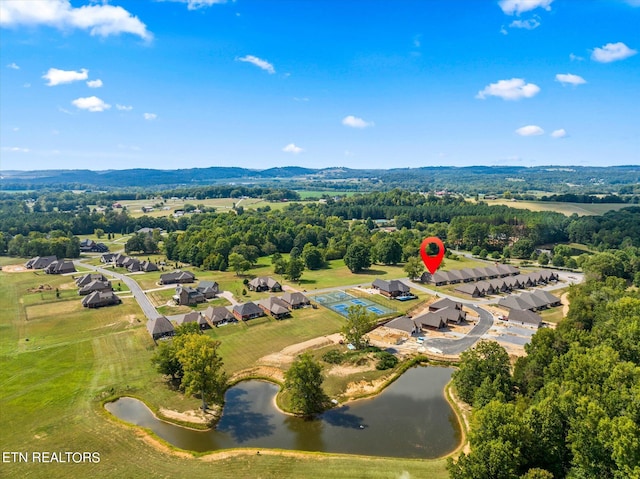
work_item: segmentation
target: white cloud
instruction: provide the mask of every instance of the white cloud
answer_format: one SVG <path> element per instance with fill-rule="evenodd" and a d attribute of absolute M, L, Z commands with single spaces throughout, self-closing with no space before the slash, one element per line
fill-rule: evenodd
<path fill-rule="evenodd" d="M 579 56 L 574 54 L 575 53 L 570 53 L 569 57 L 571 61 L 584 61 L 584 57 Z"/>
<path fill-rule="evenodd" d="M 487 86 L 476 95 L 476 98 L 480 99 L 484 99 L 488 96 L 496 96 L 504 99 L 505 100 L 518 100 L 522 98 L 530 98 L 539 93 L 540 89 L 537 85 L 530 83 L 525 83 L 525 79 L 515 78 L 508 80 L 500 80 Z"/>
<path fill-rule="evenodd" d="M 511 28 L 516 28 L 523 29 L 532 30 L 540 26 L 540 22 L 534 18 L 524 20 L 513 20 L 509 26 Z"/>
<path fill-rule="evenodd" d="M 153 113 L 144 113 L 143 116 L 145 120 L 151 121 L 157 119 L 157 114 Z"/>
<path fill-rule="evenodd" d="M 348 126 L 354 128 L 359 128 L 361 129 L 369 127 L 374 126 L 374 122 L 368 122 L 361 118 L 353 116 L 354 115 L 350 115 L 343 118 L 342 123 L 343 125 Z"/>
<path fill-rule="evenodd" d="M 637 54 L 636 50 L 631 49 L 622 42 L 618 42 L 616 43 L 609 43 L 600 48 L 595 48 L 592 53 L 591 58 L 598 62 L 607 63 L 627 58 Z"/>
<path fill-rule="evenodd" d="M 79 71 L 68 71 L 62 70 L 55 68 L 50 68 L 46 74 L 41 77 L 48 80 L 47 86 L 52 86 L 69 83 L 76 81 L 86 80 L 88 77 L 88 70 L 83 68 Z"/>
<path fill-rule="evenodd" d="M 544 134 L 544 130 L 540 127 L 536 125 L 528 125 L 517 129 L 515 131 L 518 135 L 523 136 L 537 136 L 542 135 Z"/>
<path fill-rule="evenodd" d="M 568 136 L 568 134 L 565 129 L 561 128 L 563 129 L 554 130 L 551 134 L 552 137 L 557 139 L 564 138 Z"/>
<path fill-rule="evenodd" d="M 126 105 L 116 104 L 116 109 L 122 111 L 130 111 L 134 108 L 132 106 L 128 105 Z"/>
<path fill-rule="evenodd" d="M 17 147 L 2 147 L 2 150 L 5 151 L 21 153 L 27 153 L 31 150 L 29 148 Z"/>
<path fill-rule="evenodd" d="M 0 1 L 0 25 L 6 27 L 25 25 L 31 26 L 42 25 L 50 26 L 61 30 L 76 29 L 88 30 L 92 36 L 102 36 L 117 35 L 121 33 L 129 33 L 140 37 L 146 40 L 152 40 L 152 35 L 141 21 L 122 7 L 110 5 L 106 3 L 94 5 L 86 5 L 76 8 L 71 5 L 69 0 L 40 0 L 36 2 L 30 1 Z"/>
<path fill-rule="evenodd" d="M 259 58 L 252 55 L 247 55 L 236 60 L 250 63 L 266 71 L 270 74 L 275 74 L 275 69 L 273 65 L 267 61 Z"/>
<path fill-rule="evenodd" d="M 13 62 L 9 64 L 8 63 L 7 68 L 18 70 L 21 68 L 14 62 Z"/>
<path fill-rule="evenodd" d="M 86 82 L 87 86 L 91 88 L 99 88 L 103 86 L 103 83 L 101 79 L 97 79 L 95 80 L 91 80 Z"/>
<path fill-rule="evenodd" d="M 640 7 L 640 0 L 625 0 L 625 2 L 629 5 L 633 7 Z"/>
<path fill-rule="evenodd" d="M 304 151 L 301 147 L 296 146 L 294 143 L 290 143 L 283 148 L 282 151 L 287 153 L 298 154 Z"/>
<path fill-rule="evenodd" d="M 568 73 L 566 74 L 556 74 L 555 80 L 563 84 L 563 85 L 570 84 L 574 86 L 587 83 L 585 79 L 580 76 Z"/>
<path fill-rule="evenodd" d="M 548 11 L 551 10 L 550 4 L 555 0 L 500 0 L 498 4 L 504 13 L 508 15 L 518 15 L 524 12 L 530 11 L 538 8 L 542 8 Z"/>
<path fill-rule="evenodd" d="M 70 102 L 75 106 L 80 109 L 87 110 L 91 112 L 101 112 L 111 108 L 111 105 L 107 104 L 101 99 L 95 96 L 90 96 L 92 97 L 79 98 Z"/>
<path fill-rule="evenodd" d="M 188 10 L 197 10 L 197 9 L 209 7 L 215 4 L 222 4 L 227 3 L 227 0 L 163 0 L 168 1 L 182 3 L 186 3 Z"/>
<path fill-rule="evenodd" d="M 508 32 L 504 26 L 505 25 L 501 26 L 500 33 L 504 35 L 508 35 Z"/>

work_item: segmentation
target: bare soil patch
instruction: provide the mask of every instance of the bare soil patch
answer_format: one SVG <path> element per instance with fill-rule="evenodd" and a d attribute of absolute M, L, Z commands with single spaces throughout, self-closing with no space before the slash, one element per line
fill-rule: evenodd
<path fill-rule="evenodd" d="M 159 413 L 166 418 L 188 423 L 200 424 L 207 425 L 217 418 L 218 414 L 216 409 L 206 413 L 199 409 L 195 410 L 189 410 L 182 412 L 164 408 L 160 408 Z"/>
<path fill-rule="evenodd" d="M 13 273 L 24 272 L 31 271 L 28 269 L 23 265 L 4 265 L 6 266 L 2 266 L 2 271 L 4 272 Z"/>
<path fill-rule="evenodd" d="M 279 367 L 292 363 L 298 355 L 306 351 L 317 349 L 333 344 L 338 344 L 342 338 L 341 334 L 337 333 L 331 335 L 323 336 L 312 339 L 286 347 L 279 352 L 273 353 L 265 356 L 259 359 L 258 362 L 267 365 Z"/>

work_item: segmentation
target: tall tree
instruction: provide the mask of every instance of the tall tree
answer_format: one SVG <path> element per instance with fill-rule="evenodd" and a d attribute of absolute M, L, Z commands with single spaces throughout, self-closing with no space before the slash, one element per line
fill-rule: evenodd
<path fill-rule="evenodd" d="M 322 368 L 319 363 L 315 361 L 309 353 L 304 353 L 297 358 L 289 369 L 285 374 L 285 389 L 289 392 L 293 409 L 297 412 L 307 416 L 320 412 L 324 409 L 327 398 L 322 388 L 323 379 Z"/>
<path fill-rule="evenodd" d="M 236 274 L 238 276 L 245 273 L 251 266 L 250 261 L 246 260 L 241 254 L 237 253 L 231 253 L 229 256 L 228 265 Z"/>
<path fill-rule="evenodd" d="M 226 385 L 227 380 L 226 375 L 222 368 L 224 363 L 218 353 L 219 342 L 206 335 L 198 334 L 188 334 L 183 336 L 177 355 L 183 369 L 182 385 L 185 389 L 185 393 L 191 395 L 200 394 L 202 401 L 202 409 L 206 411 L 208 402 L 221 401 Z"/>
<path fill-rule="evenodd" d="M 396 264 L 402 260 L 402 247 L 396 239 L 390 236 L 386 236 L 375 244 L 373 256 L 374 255 L 377 262 L 388 265 L 391 264 Z"/>
<path fill-rule="evenodd" d="M 302 275 L 304 269 L 304 265 L 303 261 L 299 258 L 292 258 L 286 265 L 284 272 L 286 279 L 293 282 L 298 281 Z"/>
<path fill-rule="evenodd" d="M 344 258 L 344 262 L 351 272 L 356 273 L 369 268 L 371 265 L 371 254 L 370 247 L 366 244 L 362 242 L 355 242 L 348 246 Z"/>
<path fill-rule="evenodd" d="M 424 270 L 424 266 L 422 262 L 419 258 L 415 257 L 410 257 L 407 261 L 404 267 L 404 271 L 406 272 L 409 279 L 413 280 L 420 277 Z"/>
<path fill-rule="evenodd" d="M 346 324 L 341 331 L 347 341 L 352 344 L 358 349 L 362 349 L 368 345 L 368 341 L 364 336 L 375 326 L 375 316 L 362 305 L 355 305 L 348 308 L 348 314 Z"/>

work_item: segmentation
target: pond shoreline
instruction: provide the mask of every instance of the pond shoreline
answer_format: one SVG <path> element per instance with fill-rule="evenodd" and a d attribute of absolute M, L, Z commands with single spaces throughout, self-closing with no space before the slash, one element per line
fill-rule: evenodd
<path fill-rule="evenodd" d="M 169 419 L 163 415 L 157 413 L 140 398 L 133 395 L 123 395 L 116 397 L 110 397 L 102 401 L 102 409 L 109 417 L 122 425 L 136 430 L 141 439 L 153 446 L 164 450 L 168 450 L 181 456 L 196 457 L 211 456 L 213 460 L 238 455 L 254 453 L 256 448 L 232 447 L 218 450 L 200 451 L 174 445 L 146 427 L 140 426 L 120 418 L 108 410 L 106 404 L 114 402 L 121 398 L 131 398 L 141 402 L 146 410 L 158 421 L 174 426 L 197 432 L 205 432 L 210 431 L 216 427 L 222 414 L 217 415 L 215 426 L 205 428 L 193 427 L 193 423 L 186 423 Z M 444 387 L 441 397 L 448 403 L 457 424 L 458 437 L 456 446 L 446 454 L 421 460 L 435 460 L 457 455 L 462 450 L 467 449 L 468 412 L 455 396 L 451 388 L 452 384 L 449 380 Z M 356 397 L 337 405 L 338 408 L 348 406 L 363 399 L 373 399 L 379 395 L 412 367 L 446 366 L 451 367 L 447 364 L 433 364 L 418 360 L 409 361 L 383 382 L 379 386 L 375 392 Z M 349 456 L 400 458 L 401 456 L 375 454 L 370 455 L 359 452 L 347 452 L 313 451 L 274 447 L 276 448 L 263 447 L 257 448 L 263 453 L 300 457 L 306 457 L 310 455 Z M 282 409 L 278 404 L 278 398 L 282 391 L 282 384 L 270 377 L 261 377 L 253 376 L 240 378 L 229 385 L 229 388 L 246 381 L 259 381 L 276 385 L 279 389 L 272 399 L 273 407 L 283 415 L 295 417 L 296 415 Z M 416 457 L 402 457 L 402 459 L 412 460 Z M 330 411 L 336 408 L 331 408 L 326 411 Z"/>

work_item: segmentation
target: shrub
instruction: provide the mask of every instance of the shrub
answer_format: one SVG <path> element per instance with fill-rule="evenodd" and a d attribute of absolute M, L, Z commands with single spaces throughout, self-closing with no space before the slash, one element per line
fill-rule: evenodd
<path fill-rule="evenodd" d="M 397 365 L 398 361 L 397 357 L 390 353 L 385 351 L 382 351 L 375 354 L 379 361 L 376 366 L 376 369 L 381 370 L 391 369 Z"/>
<path fill-rule="evenodd" d="M 322 357 L 323 360 L 328 363 L 335 364 L 341 364 L 344 360 L 343 354 L 339 351 L 334 349 L 327 351 Z"/>

